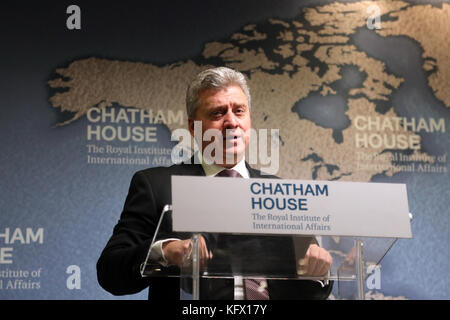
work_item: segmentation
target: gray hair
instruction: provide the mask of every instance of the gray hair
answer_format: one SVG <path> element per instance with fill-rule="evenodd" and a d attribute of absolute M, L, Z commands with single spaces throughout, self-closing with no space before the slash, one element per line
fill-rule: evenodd
<path fill-rule="evenodd" d="M 199 105 L 199 96 L 204 90 L 211 89 L 216 89 L 218 90 L 226 88 L 233 85 L 239 85 L 247 98 L 249 109 L 251 104 L 251 99 L 249 90 L 245 76 L 242 73 L 226 67 L 218 67 L 205 70 L 199 73 L 190 84 L 188 87 L 186 95 L 186 108 L 188 117 L 193 118 Z"/>

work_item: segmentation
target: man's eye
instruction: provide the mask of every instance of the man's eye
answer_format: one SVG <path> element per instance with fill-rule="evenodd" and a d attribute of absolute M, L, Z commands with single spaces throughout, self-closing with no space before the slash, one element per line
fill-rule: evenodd
<path fill-rule="evenodd" d="M 222 115 L 222 111 L 214 111 L 210 114 L 214 117 L 217 117 Z"/>

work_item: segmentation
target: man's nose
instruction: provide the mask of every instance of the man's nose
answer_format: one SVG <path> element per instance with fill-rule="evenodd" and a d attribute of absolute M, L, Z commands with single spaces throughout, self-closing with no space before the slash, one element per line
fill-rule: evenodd
<path fill-rule="evenodd" d="M 224 117 L 224 122 L 223 124 L 225 128 L 234 128 L 238 126 L 238 120 L 234 114 L 231 110 L 228 110 Z"/>

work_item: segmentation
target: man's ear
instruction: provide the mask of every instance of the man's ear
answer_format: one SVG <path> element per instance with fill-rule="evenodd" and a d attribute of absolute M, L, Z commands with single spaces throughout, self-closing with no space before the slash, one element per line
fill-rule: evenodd
<path fill-rule="evenodd" d="M 194 138 L 194 119 L 192 118 L 188 118 L 188 128 L 190 132 L 190 133 Z"/>

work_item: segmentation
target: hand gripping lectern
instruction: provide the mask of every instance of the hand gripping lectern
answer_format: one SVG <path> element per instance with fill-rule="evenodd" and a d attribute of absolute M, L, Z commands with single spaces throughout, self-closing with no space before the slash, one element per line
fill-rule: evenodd
<path fill-rule="evenodd" d="M 289 281 L 295 291 L 295 281 L 315 281 L 323 286 L 333 280 L 335 299 L 365 299 L 365 283 L 369 275 L 367 271 L 378 265 L 386 254 L 399 238 L 411 238 L 410 219 L 405 184 L 397 184 L 264 179 L 242 179 L 172 176 L 172 205 L 167 205 L 162 213 L 146 259 L 141 266 L 141 276 L 146 277 L 176 277 L 180 279 L 180 299 L 220 299 L 220 287 L 210 286 L 213 282 L 232 283 L 246 279 L 264 279 L 267 283 Z M 168 238 L 191 239 L 190 246 L 185 255 L 181 266 L 168 266 L 161 262 L 160 253 L 154 243 Z M 333 262 L 329 271 L 322 276 L 308 276 L 305 264 L 305 255 L 311 244 L 316 244 L 325 249 L 331 254 Z M 296 296 L 295 292 L 287 292 L 279 291 L 276 298 L 289 299 Z"/>

